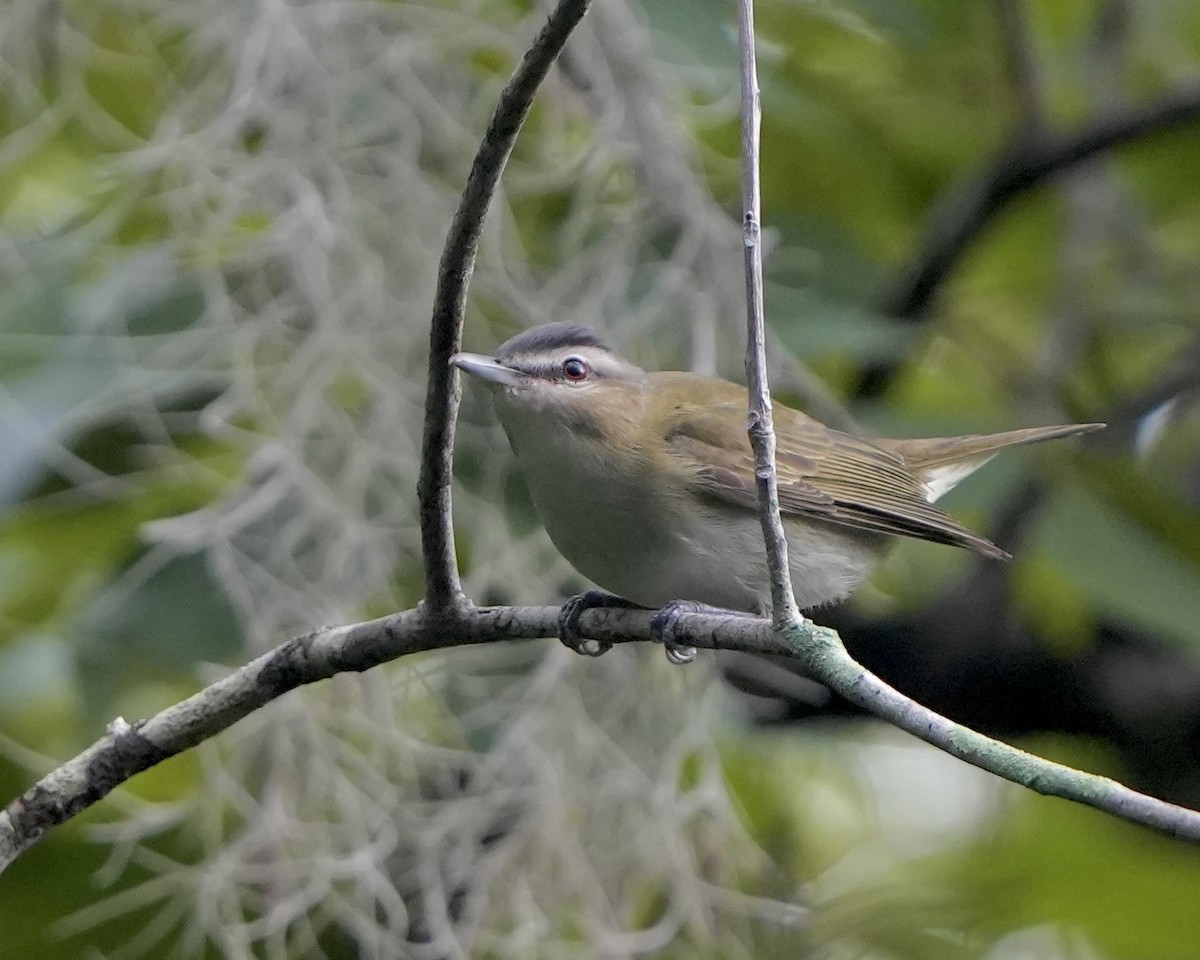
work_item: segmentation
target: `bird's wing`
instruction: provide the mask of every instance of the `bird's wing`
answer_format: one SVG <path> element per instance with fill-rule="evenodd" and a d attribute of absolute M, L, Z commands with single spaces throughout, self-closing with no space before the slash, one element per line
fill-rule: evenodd
<path fill-rule="evenodd" d="M 909 537 L 969 548 L 990 557 L 1007 558 L 1009 554 L 972 533 L 927 500 L 925 487 L 899 456 L 865 439 L 829 429 L 796 410 L 775 406 L 777 476 L 781 511 L 786 516 L 808 517 L 875 532 Z M 666 452 L 695 479 L 696 492 L 739 507 L 755 509 L 757 500 L 753 454 L 743 425 L 745 418 L 743 401 L 727 400 L 674 418 L 665 433 Z"/>

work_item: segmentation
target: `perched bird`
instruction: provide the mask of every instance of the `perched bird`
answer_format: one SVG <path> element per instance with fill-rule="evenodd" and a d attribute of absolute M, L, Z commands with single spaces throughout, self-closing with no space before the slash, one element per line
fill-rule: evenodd
<path fill-rule="evenodd" d="M 556 547 L 583 576 L 633 604 L 658 609 L 680 599 L 731 610 L 765 612 L 771 607 L 764 544 L 758 516 L 753 454 L 746 431 L 746 389 L 731 382 L 686 372 L 647 372 L 617 355 L 590 328 L 563 323 L 552 323 L 527 330 L 502 344 L 492 357 L 459 352 L 451 362 L 492 386 L 496 407 L 539 516 Z M 864 438 L 832 429 L 796 410 L 774 405 L 779 499 L 788 540 L 790 573 L 798 606 L 804 610 L 844 598 L 865 579 L 891 537 L 910 537 L 963 547 L 995 559 L 1009 557 L 1001 548 L 967 530 L 934 502 L 1005 447 L 1093 431 L 1102 423 L 1039 427 L 990 435 L 929 439 Z"/>

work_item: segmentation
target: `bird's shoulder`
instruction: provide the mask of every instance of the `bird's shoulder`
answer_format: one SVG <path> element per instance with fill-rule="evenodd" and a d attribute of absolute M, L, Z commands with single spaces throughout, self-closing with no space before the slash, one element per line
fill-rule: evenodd
<path fill-rule="evenodd" d="M 744 467 L 753 470 L 753 458 L 747 432 L 747 392 L 745 387 L 726 380 L 690 373 L 673 371 L 651 374 L 650 383 L 655 398 L 650 407 L 661 414 L 659 437 L 668 447 L 680 445 L 699 453 L 699 445 L 713 447 L 706 456 L 715 456 L 720 452 L 737 457 Z M 781 474 L 797 477 L 821 478 L 825 461 L 832 457 L 835 464 L 853 460 L 907 473 L 902 458 L 867 439 L 832 429 L 801 411 L 775 401 L 772 408 L 776 439 L 776 454 Z"/>
<path fill-rule="evenodd" d="M 660 449 L 674 468 L 692 480 L 696 493 L 752 510 L 757 500 L 754 456 L 747 432 L 747 388 L 731 382 L 691 373 L 665 372 L 651 375 L 653 398 L 651 406 L 658 420 L 653 431 Z M 777 467 L 782 507 L 789 512 L 825 511 L 833 506 L 833 499 L 811 481 L 820 474 L 828 442 L 822 435 L 826 427 L 801 412 L 776 403 L 774 413 L 777 438 Z"/>
<path fill-rule="evenodd" d="M 690 438 L 721 448 L 749 448 L 745 427 L 746 389 L 726 380 L 682 371 L 665 371 L 651 374 L 649 380 L 652 396 L 650 407 L 660 419 L 656 431 L 662 441 L 669 445 L 678 438 Z"/>

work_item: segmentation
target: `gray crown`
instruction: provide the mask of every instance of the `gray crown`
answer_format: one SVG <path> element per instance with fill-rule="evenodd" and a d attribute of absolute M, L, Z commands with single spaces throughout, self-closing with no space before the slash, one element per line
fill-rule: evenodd
<path fill-rule="evenodd" d="M 611 348 L 590 327 L 562 322 L 553 322 L 526 330 L 503 343 L 495 352 L 495 357 L 502 360 L 525 354 L 545 353 L 572 347 L 584 347 L 597 348 L 611 352 Z"/>

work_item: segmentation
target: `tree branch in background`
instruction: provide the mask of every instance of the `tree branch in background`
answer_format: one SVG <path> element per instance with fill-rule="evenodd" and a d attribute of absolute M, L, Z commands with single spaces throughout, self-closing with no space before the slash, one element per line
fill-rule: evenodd
<path fill-rule="evenodd" d="M 590 0 L 560 0 L 503 90 L 475 158 L 442 252 L 432 314 L 425 420 L 418 491 L 422 546 L 425 571 L 425 604 L 433 610 L 468 605 L 460 583 L 454 543 L 451 504 L 454 433 L 461 393 L 458 372 L 449 365 L 450 357 L 461 348 L 467 294 L 486 213 L 500 177 L 536 93 L 569 36 L 590 6 Z"/>
<path fill-rule="evenodd" d="M 1117 111 L 1074 134 L 1048 135 L 1014 144 L 981 175 L 952 187 L 935 204 L 917 254 L 883 299 L 882 311 L 901 320 L 920 321 L 939 288 L 973 240 L 1004 207 L 1058 173 L 1109 150 L 1200 120 L 1200 84 L 1178 88 L 1151 105 Z"/>

